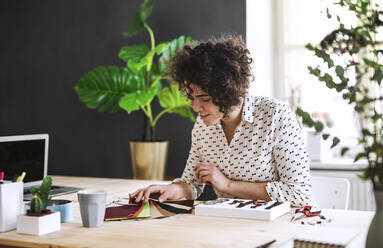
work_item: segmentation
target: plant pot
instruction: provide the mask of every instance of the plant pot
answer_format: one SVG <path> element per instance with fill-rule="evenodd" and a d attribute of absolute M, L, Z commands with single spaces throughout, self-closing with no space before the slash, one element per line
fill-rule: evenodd
<path fill-rule="evenodd" d="M 0 185 L 0 232 L 3 232 L 11 230 L 16 229 L 17 216 L 25 213 L 24 209 L 23 196 L 23 182 L 14 182 L 4 181 L 4 183 Z"/>
<path fill-rule="evenodd" d="M 36 235 L 42 235 L 60 230 L 61 225 L 60 220 L 60 212 L 51 212 L 49 209 L 50 213 L 40 214 L 35 214 L 35 216 L 23 215 L 18 216 L 17 221 L 17 232 L 20 233 Z"/>
<path fill-rule="evenodd" d="M 376 202 L 376 212 L 373 219 L 372 220 L 369 229 L 366 241 L 366 248 L 378 248 L 383 247 L 383 234 L 382 236 L 383 230 L 383 190 L 374 190 L 374 194 Z"/>
<path fill-rule="evenodd" d="M 52 199 L 47 207 L 47 209 L 52 211 L 53 212 L 60 212 L 60 215 L 61 223 L 64 223 L 72 220 L 72 210 L 73 206 L 72 201 L 68 200 L 54 199 L 53 200 Z M 30 209 L 30 205 L 29 203 L 25 205 L 25 210 L 29 210 Z"/>
<path fill-rule="evenodd" d="M 130 143 L 131 157 L 133 173 L 133 179 L 159 180 L 163 180 L 165 172 L 167 156 L 168 146 L 169 141 L 147 142 L 143 142 L 131 141 Z"/>
<path fill-rule="evenodd" d="M 320 161 L 331 158 L 330 157 L 332 152 L 330 148 L 331 144 L 329 139 L 325 141 L 324 139 L 323 141 L 322 135 L 310 130 L 311 131 L 307 131 L 307 151 L 309 155 L 311 161 Z"/>
<path fill-rule="evenodd" d="M 54 212 L 60 212 L 60 215 L 61 223 L 67 222 L 72 220 L 72 208 L 73 206 L 72 201 L 68 200 L 54 199 L 53 201 L 52 199 L 47 207 L 47 209 L 48 209 Z"/>

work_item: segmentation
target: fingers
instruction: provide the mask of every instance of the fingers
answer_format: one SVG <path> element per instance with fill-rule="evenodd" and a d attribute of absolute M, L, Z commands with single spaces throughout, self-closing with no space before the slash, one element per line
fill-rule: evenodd
<path fill-rule="evenodd" d="M 213 165 L 213 164 L 205 162 L 200 162 L 196 164 L 194 168 L 194 172 L 195 171 L 200 168 L 203 167 L 209 167 Z"/>
<path fill-rule="evenodd" d="M 211 173 L 207 170 L 204 170 L 200 171 L 200 172 L 198 176 L 198 178 L 201 182 L 206 183 L 206 181 L 208 178 L 210 174 Z"/>
<path fill-rule="evenodd" d="M 141 188 L 137 190 L 133 193 L 132 193 L 128 195 L 132 198 L 135 198 L 139 192 L 145 189 L 146 188 Z"/>
<path fill-rule="evenodd" d="M 135 198 L 135 202 L 138 203 L 141 201 L 145 202 L 144 203 L 148 202 L 149 198 L 152 193 L 160 193 L 160 197 L 164 198 L 166 200 L 167 198 L 163 196 L 162 195 L 167 192 L 164 188 L 167 185 L 150 185 L 150 186 L 138 190 L 129 196 L 132 198 Z"/>
<path fill-rule="evenodd" d="M 212 165 L 208 163 L 202 162 L 200 163 L 199 163 L 195 166 L 194 171 L 197 178 L 200 178 L 200 173 L 203 171 L 208 171 L 210 170 Z"/>
<path fill-rule="evenodd" d="M 213 164 L 205 162 L 199 162 L 201 163 L 197 163 L 194 169 L 195 174 L 196 176 L 202 183 L 207 184 L 213 184 L 213 182 L 212 181 L 217 169 L 217 167 Z"/>
<path fill-rule="evenodd" d="M 142 199 L 143 194 L 145 189 L 143 189 L 139 191 L 135 198 L 135 202 L 137 203 L 141 201 Z"/>
<path fill-rule="evenodd" d="M 157 199 L 161 202 L 162 202 L 166 201 L 169 197 L 170 199 L 170 191 L 168 191 L 164 190 L 161 194 L 159 198 Z"/>
<path fill-rule="evenodd" d="M 148 201 L 150 194 L 155 193 L 159 193 L 157 192 L 161 193 L 161 187 L 163 187 L 163 185 L 152 185 L 148 187 L 146 191 L 145 191 L 143 195 L 144 199 L 143 198 L 144 202 L 148 202 Z"/>

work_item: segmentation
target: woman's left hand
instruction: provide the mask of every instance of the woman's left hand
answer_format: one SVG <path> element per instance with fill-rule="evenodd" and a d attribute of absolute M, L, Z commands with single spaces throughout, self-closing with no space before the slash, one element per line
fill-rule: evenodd
<path fill-rule="evenodd" d="M 195 165 L 194 171 L 196 176 L 202 183 L 207 184 L 211 184 L 217 191 L 222 192 L 226 192 L 230 184 L 231 180 L 226 177 L 214 164 L 205 162 L 200 162 Z"/>

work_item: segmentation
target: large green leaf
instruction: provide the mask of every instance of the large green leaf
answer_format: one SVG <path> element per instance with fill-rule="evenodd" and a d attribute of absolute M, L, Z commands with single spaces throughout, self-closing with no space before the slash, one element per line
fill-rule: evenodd
<path fill-rule="evenodd" d="M 192 38 L 190 37 L 181 36 L 177 38 L 168 43 L 166 47 L 164 48 L 162 52 L 162 56 L 160 58 L 158 63 L 159 69 L 161 73 L 164 73 L 165 71 L 166 62 L 168 61 L 175 56 L 175 55 L 185 44 L 190 43 L 192 42 Z"/>
<path fill-rule="evenodd" d="M 149 71 L 150 71 L 152 66 L 153 60 L 153 58 L 155 54 L 160 55 L 167 46 L 168 44 L 168 42 L 165 42 L 158 45 L 146 55 L 144 59 L 146 63 L 146 70 Z"/>
<path fill-rule="evenodd" d="M 122 47 L 118 55 L 118 57 L 125 61 L 126 62 L 132 61 L 136 62 L 140 62 L 140 61 L 149 51 L 150 50 L 148 46 L 146 45 L 129 45 L 131 46 L 126 46 Z"/>
<path fill-rule="evenodd" d="M 137 110 L 141 107 L 143 107 L 149 104 L 150 104 L 161 88 L 160 78 L 162 78 L 158 75 L 153 73 L 151 76 L 151 83 L 149 88 L 147 89 L 145 85 L 144 77 L 137 75 L 134 76 L 135 80 L 141 81 L 140 82 L 141 87 L 135 92 L 130 93 L 125 95 L 120 99 L 119 104 L 120 107 L 125 110 L 130 114 L 133 111 Z"/>
<path fill-rule="evenodd" d="M 190 103 L 186 96 L 181 93 L 178 89 L 178 86 L 175 84 L 171 84 L 170 87 L 164 87 L 158 94 L 158 98 L 161 106 L 165 109 L 170 113 L 176 113 L 181 115 L 182 116 L 189 118 L 193 121 L 195 121 L 195 118 L 191 111 L 190 107 Z"/>
<path fill-rule="evenodd" d="M 147 68 L 145 67 L 147 63 L 146 64 L 146 60 L 140 60 L 139 62 L 135 62 L 131 60 L 127 63 L 127 67 L 135 74 L 139 74 L 142 69 L 143 68 Z"/>
<path fill-rule="evenodd" d="M 119 102 L 119 106 L 130 114 L 131 112 L 139 109 L 139 105 L 137 103 L 137 93 L 135 92 L 127 94 L 120 98 Z"/>
<path fill-rule="evenodd" d="M 153 9 L 154 5 L 154 3 L 152 3 L 148 4 L 148 0 L 144 0 L 139 9 L 136 13 L 134 17 L 131 19 L 126 29 L 124 30 L 123 35 L 130 37 L 134 36 L 144 28 L 144 25 L 147 18 L 151 13 Z"/>
<path fill-rule="evenodd" d="M 135 73 L 138 74 L 141 69 L 146 66 L 146 71 L 150 71 L 153 63 L 153 58 L 155 54 L 160 55 L 164 49 L 168 44 L 168 42 L 164 42 L 156 46 L 154 49 L 150 50 L 148 46 L 144 45 L 139 45 L 125 46 L 120 50 L 119 54 L 119 58 L 120 58 L 127 62 L 127 67 Z"/>
<path fill-rule="evenodd" d="M 157 55 L 161 55 L 162 53 L 168 45 L 170 42 L 164 42 L 159 44 L 158 44 L 155 49 L 155 51 Z"/>
<path fill-rule="evenodd" d="M 159 89 L 158 89 L 157 85 L 155 85 L 144 91 L 141 91 L 137 96 L 137 103 L 141 106 L 145 106 L 149 104 L 154 98 L 157 94 Z"/>
<path fill-rule="evenodd" d="M 120 58 L 127 62 L 128 67 L 133 73 L 138 74 L 142 70 L 140 69 L 144 68 L 147 63 L 147 61 L 145 58 L 150 51 L 148 46 L 144 45 L 135 45 L 131 46 L 125 46 L 120 50 L 119 55 Z"/>
<path fill-rule="evenodd" d="M 110 112 L 117 112 L 120 108 L 118 102 L 123 95 L 129 93 L 134 92 L 141 87 L 140 82 L 132 75 L 129 72 L 126 68 L 115 66 L 99 66 L 84 75 L 78 82 L 74 89 L 78 95 L 81 102 L 83 102 L 88 107 L 92 109 L 96 109 L 101 112 L 109 111 Z"/>

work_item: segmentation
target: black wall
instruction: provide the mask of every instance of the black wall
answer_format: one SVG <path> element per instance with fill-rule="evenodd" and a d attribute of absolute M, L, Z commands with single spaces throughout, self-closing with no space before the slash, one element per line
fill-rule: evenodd
<path fill-rule="evenodd" d="M 137 0 L 34 0 L 0 0 L 0 136 L 40 133 L 50 133 L 49 174 L 124 178 L 132 176 L 129 152 L 129 140 L 140 138 L 144 115 L 137 111 L 130 115 L 122 111 L 115 113 L 101 113 L 87 108 L 79 100 L 73 88 L 78 80 L 87 72 L 99 65 L 124 65 L 116 56 L 122 46 L 129 44 L 149 43 L 148 36 L 144 31 L 134 38 L 122 37 L 122 31 L 141 3 Z M 158 0 L 156 4 L 152 16 L 147 20 L 156 35 L 156 43 L 170 40 L 181 35 L 189 35 L 196 39 L 203 39 L 225 32 L 233 32 L 245 36 L 245 0 Z M 190 132 L 194 123 L 177 115 L 165 115 L 158 123 L 156 131 L 158 138 L 170 140 L 168 163 L 166 174 L 169 177 L 178 177 L 182 173 L 190 146 Z M 157 103 L 155 110 L 159 110 Z"/>

